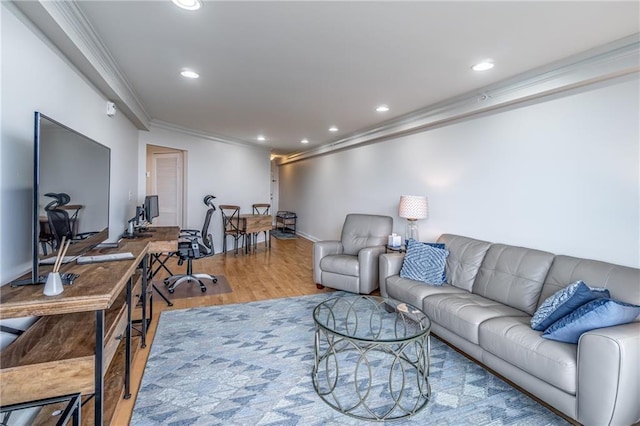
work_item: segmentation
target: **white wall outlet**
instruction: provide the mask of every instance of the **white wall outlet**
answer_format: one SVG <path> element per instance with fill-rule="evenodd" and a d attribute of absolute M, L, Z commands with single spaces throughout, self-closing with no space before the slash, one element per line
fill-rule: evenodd
<path fill-rule="evenodd" d="M 106 112 L 109 117 L 111 117 L 115 116 L 116 112 L 116 107 L 115 103 L 109 101 L 107 104 Z"/>
<path fill-rule="evenodd" d="M 128 194 L 128 199 L 129 201 L 132 200 L 132 195 L 133 195 L 131 191 L 129 191 Z"/>

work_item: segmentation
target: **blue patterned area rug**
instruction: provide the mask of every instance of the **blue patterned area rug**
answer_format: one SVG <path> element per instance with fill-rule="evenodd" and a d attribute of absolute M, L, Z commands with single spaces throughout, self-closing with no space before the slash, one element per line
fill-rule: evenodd
<path fill-rule="evenodd" d="M 315 393 L 312 382 L 314 328 L 312 312 L 316 305 L 327 298 L 342 294 L 335 293 L 238 304 L 162 312 L 131 420 L 132 425 L 361 425 L 368 423 L 344 415 L 327 406 Z M 432 337 L 429 381 L 432 389 L 431 397 L 425 408 L 410 419 L 395 421 L 394 425 L 416 424 L 425 425 L 554 425 L 567 424 L 564 420 L 436 339 Z"/>

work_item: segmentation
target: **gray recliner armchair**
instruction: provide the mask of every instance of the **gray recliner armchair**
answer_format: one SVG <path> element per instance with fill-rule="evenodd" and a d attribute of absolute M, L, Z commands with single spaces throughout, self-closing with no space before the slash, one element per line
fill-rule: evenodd
<path fill-rule="evenodd" d="M 314 243 L 313 250 L 313 273 L 315 282 L 320 289 L 324 286 L 354 293 L 369 294 L 379 287 L 378 274 L 378 258 L 380 254 L 384 253 L 388 235 L 392 233 L 393 219 L 389 216 L 361 214 L 348 214 L 343 227 L 340 241 L 322 241 Z"/>

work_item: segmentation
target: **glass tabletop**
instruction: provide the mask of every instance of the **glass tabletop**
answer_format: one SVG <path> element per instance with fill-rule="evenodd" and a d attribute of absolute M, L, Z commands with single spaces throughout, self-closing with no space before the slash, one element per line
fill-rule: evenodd
<path fill-rule="evenodd" d="M 361 295 L 347 295 L 329 299 L 317 305 L 313 312 L 313 317 L 316 325 L 332 333 L 352 339 L 368 342 L 400 342 L 416 338 L 429 332 L 431 324 L 429 319 L 418 307 L 389 298 Z"/>

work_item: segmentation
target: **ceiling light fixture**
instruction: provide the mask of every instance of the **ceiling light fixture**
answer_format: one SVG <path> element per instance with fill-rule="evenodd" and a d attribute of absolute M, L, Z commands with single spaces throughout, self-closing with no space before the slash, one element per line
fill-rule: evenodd
<path fill-rule="evenodd" d="M 258 141 L 264 141 L 266 140 L 265 136 L 261 135 L 258 135 L 257 138 Z"/>
<path fill-rule="evenodd" d="M 309 143 L 308 139 L 304 138 L 306 139 L 302 139 L 301 142 L 303 144 L 307 144 Z"/>
<path fill-rule="evenodd" d="M 177 6 L 184 9 L 189 10 L 197 10 L 201 8 L 202 4 L 200 0 L 172 0 L 173 3 Z"/>
<path fill-rule="evenodd" d="M 199 78 L 199 74 L 193 71 L 189 70 L 184 70 L 180 73 L 183 77 L 191 79 L 195 79 Z"/>
<path fill-rule="evenodd" d="M 328 130 L 331 132 L 337 132 L 338 130 L 339 129 L 335 126 L 331 126 Z"/>
<path fill-rule="evenodd" d="M 389 107 L 386 105 L 381 105 L 376 108 L 377 113 L 378 112 L 385 112 L 389 111 Z"/>
<path fill-rule="evenodd" d="M 493 68 L 494 67 L 494 63 L 490 60 L 486 60 L 471 66 L 472 70 L 477 71 L 485 71 Z"/>

